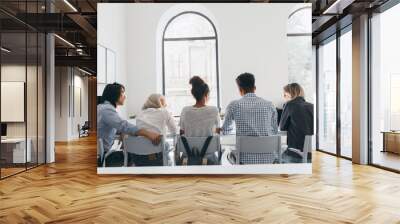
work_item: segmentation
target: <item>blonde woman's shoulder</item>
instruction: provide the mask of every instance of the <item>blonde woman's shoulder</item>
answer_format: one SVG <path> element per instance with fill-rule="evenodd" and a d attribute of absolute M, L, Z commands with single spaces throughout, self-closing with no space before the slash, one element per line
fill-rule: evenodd
<path fill-rule="evenodd" d="M 172 111 L 171 113 L 167 108 L 158 108 L 158 110 L 162 112 L 164 114 L 168 115 L 172 115 Z"/>

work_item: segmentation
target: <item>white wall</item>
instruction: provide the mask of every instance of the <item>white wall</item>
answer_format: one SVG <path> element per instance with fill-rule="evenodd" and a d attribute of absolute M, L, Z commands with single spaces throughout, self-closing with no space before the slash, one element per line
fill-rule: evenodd
<path fill-rule="evenodd" d="M 126 47 L 127 36 L 126 23 L 128 18 L 125 4 L 119 4 L 115 3 L 109 4 L 99 3 L 97 8 L 98 12 L 97 20 L 98 24 L 102 24 L 97 26 L 97 43 L 103 46 L 112 50 L 116 53 L 116 82 L 126 85 L 128 75 L 127 70 L 128 66 L 127 57 L 127 45 Z M 118 109 L 120 113 L 123 117 L 127 118 L 127 111 L 125 106 L 123 106 Z"/>
<path fill-rule="evenodd" d="M 69 98 L 68 93 L 68 87 L 70 83 L 68 73 L 69 72 L 68 67 L 56 67 L 55 70 L 56 75 L 55 76 L 55 141 L 68 141 L 68 136 L 69 130 L 68 119 L 69 113 L 68 115 L 69 106 L 68 102 Z"/>
<path fill-rule="evenodd" d="M 175 15 L 181 11 L 192 10 L 200 11 L 207 16 L 212 19 L 217 28 L 219 49 L 219 60 L 221 104 L 223 111 L 230 101 L 239 97 L 235 79 L 242 72 L 252 72 L 256 77 L 257 94 L 271 101 L 277 105 L 282 105 L 282 88 L 288 81 L 286 26 L 288 15 L 297 4 L 178 4 L 147 4 L 98 4 L 98 42 L 117 51 L 117 81 L 121 82 L 127 86 L 127 103 L 128 115 L 136 113 L 140 110 L 141 106 L 148 95 L 154 92 L 161 92 L 161 54 L 160 43 L 163 26 L 158 26 L 168 21 L 166 14 Z M 122 30 L 121 25 L 126 25 Z"/>
<path fill-rule="evenodd" d="M 84 76 L 81 72 L 75 68 L 67 67 L 56 67 L 55 94 L 55 141 L 67 141 L 78 138 L 78 124 L 83 125 L 88 119 L 88 78 Z M 81 90 L 81 102 L 82 114 L 80 114 L 78 108 L 73 106 L 76 101 L 74 101 L 76 92 L 74 91 L 75 87 L 79 87 Z"/>
<path fill-rule="evenodd" d="M 72 97 L 74 100 L 73 104 L 74 104 L 73 108 L 74 112 L 72 114 L 71 125 L 72 129 L 71 130 L 71 134 L 72 138 L 79 138 L 78 125 L 82 126 L 86 120 L 87 122 L 88 120 L 88 77 L 86 76 L 82 76 L 82 73 L 81 73 L 75 69 L 74 76 L 74 83 L 73 81 L 74 89 L 73 95 Z M 80 93 L 77 93 L 79 89 Z M 79 95 L 77 94 L 80 94 L 80 98 L 79 100 Z"/>

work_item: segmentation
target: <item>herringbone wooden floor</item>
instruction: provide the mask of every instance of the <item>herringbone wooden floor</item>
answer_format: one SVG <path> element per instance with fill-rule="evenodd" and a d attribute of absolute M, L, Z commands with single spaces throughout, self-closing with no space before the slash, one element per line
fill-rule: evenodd
<path fill-rule="evenodd" d="M 7 179 L 0 181 L 0 223 L 211 223 L 382 223 L 400 223 L 400 175 L 368 166 L 351 165 L 351 162 L 321 153 L 314 153 L 313 158 L 313 174 L 309 175 L 217 176 L 100 176 L 96 175 L 96 142 L 94 137 L 66 144 L 57 144 L 57 160 L 55 164 L 40 167 Z"/>

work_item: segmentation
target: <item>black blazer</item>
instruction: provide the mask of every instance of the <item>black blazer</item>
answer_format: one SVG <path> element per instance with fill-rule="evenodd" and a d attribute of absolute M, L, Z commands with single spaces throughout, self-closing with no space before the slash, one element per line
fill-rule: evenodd
<path fill-rule="evenodd" d="M 305 135 L 313 135 L 314 132 L 313 127 L 314 127 L 313 120 L 313 110 L 314 112 L 313 104 L 306 102 L 303 97 L 298 97 L 287 102 L 283 109 L 282 116 L 280 122 L 280 130 L 287 131 L 287 140 L 289 148 L 294 148 L 298 149 L 302 151 L 303 150 Z"/>

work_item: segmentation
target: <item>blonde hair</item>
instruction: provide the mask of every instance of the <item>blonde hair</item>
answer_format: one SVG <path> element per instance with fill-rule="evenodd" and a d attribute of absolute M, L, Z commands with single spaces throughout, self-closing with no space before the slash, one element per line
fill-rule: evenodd
<path fill-rule="evenodd" d="M 304 97 L 304 91 L 302 87 L 297 83 L 291 83 L 285 86 L 284 86 L 283 90 L 291 95 L 292 99 L 296 98 L 297 97 Z"/>
<path fill-rule="evenodd" d="M 161 108 L 162 106 L 160 100 L 162 96 L 161 94 L 151 94 L 148 98 L 144 104 L 142 108 L 144 110 L 150 108 Z"/>

